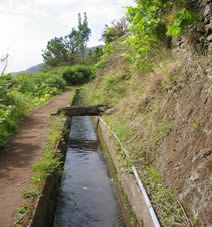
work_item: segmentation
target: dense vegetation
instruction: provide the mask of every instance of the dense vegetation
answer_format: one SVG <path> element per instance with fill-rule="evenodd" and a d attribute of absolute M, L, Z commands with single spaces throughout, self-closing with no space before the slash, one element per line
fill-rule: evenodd
<path fill-rule="evenodd" d="M 63 76 L 63 77 L 66 81 L 68 84 L 73 85 L 82 84 L 89 81 L 91 79 L 92 75 L 92 71 L 90 67 L 85 65 L 76 65 L 72 67 L 71 67 L 64 71 Z"/>
<path fill-rule="evenodd" d="M 159 42 L 163 42 L 168 48 L 169 44 L 169 40 L 173 37 L 178 37 L 183 35 L 184 31 L 188 26 L 196 23 L 200 20 L 200 16 L 195 12 L 191 11 L 192 7 L 193 1 L 185 0 L 170 1 L 160 0 L 151 0 L 147 1 L 143 0 L 137 0 L 137 7 L 128 7 L 127 18 L 131 25 L 129 29 L 131 33 L 126 40 L 125 44 L 128 43 L 130 48 L 132 48 L 132 55 L 126 55 L 128 59 L 135 63 L 141 63 L 146 64 L 150 59 L 146 60 L 151 51 L 153 51 Z"/>
<path fill-rule="evenodd" d="M 66 83 L 62 76 L 56 73 L 50 72 L 52 73 L 27 74 L 19 75 L 14 78 L 10 75 L 5 75 L 0 77 L 0 148 L 7 146 L 7 140 L 8 136 L 15 133 L 18 128 L 20 122 L 25 116 L 29 115 L 31 111 L 42 104 L 46 102 L 52 97 L 60 93 L 65 89 Z"/>

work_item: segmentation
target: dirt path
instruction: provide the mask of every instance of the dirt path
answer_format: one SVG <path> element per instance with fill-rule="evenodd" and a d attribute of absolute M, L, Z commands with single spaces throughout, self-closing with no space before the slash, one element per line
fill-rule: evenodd
<path fill-rule="evenodd" d="M 49 131 L 48 126 L 50 122 L 49 117 L 51 113 L 56 111 L 57 108 L 64 106 L 68 104 L 68 98 L 70 94 L 70 90 L 66 90 L 63 94 L 56 97 L 52 102 L 36 111 L 28 118 L 24 120 L 21 126 L 17 135 L 10 138 L 10 146 L 8 151 L 0 154 L 0 227 L 8 227 L 13 226 L 14 220 L 16 213 L 17 209 L 21 206 L 22 202 L 21 191 L 25 190 L 29 184 L 31 179 L 32 173 L 32 166 L 40 160 L 42 156 L 42 150 L 44 146 Z"/>

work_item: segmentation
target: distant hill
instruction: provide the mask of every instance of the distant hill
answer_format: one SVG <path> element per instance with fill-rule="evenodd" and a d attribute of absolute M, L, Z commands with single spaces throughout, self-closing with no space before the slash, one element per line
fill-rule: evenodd
<path fill-rule="evenodd" d="M 31 67 L 26 70 L 25 71 L 25 72 L 34 73 L 39 73 L 40 72 L 42 67 L 44 64 L 45 63 L 41 63 L 37 65 Z"/>
<path fill-rule="evenodd" d="M 38 64 L 27 69 L 28 70 L 16 72 L 12 72 L 12 75 L 17 76 L 15 75 L 19 75 L 25 73 L 39 73 L 40 72 L 42 67 L 44 64 L 45 63 L 42 63 Z"/>

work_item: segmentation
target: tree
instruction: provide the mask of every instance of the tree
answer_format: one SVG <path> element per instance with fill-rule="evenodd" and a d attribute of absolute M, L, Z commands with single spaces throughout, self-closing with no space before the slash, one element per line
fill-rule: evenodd
<path fill-rule="evenodd" d="M 87 15 L 85 11 L 84 14 L 84 19 L 82 24 L 81 19 L 81 15 L 79 12 L 78 17 L 78 45 L 80 49 L 81 60 L 82 59 L 85 57 L 85 50 L 86 44 L 88 41 L 91 34 L 91 30 L 92 29 L 88 28 L 88 24 Z"/>
<path fill-rule="evenodd" d="M 98 62 L 100 58 L 103 54 L 103 49 L 99 47 L 96 47 L 95 51 L 95 55 L 94 56 L 95 62 Z"/>
<path fill-rule="evenodd" d="M 88 14 L 84 13 L 84 19 L 82 24 L 81 20 L 81 16 L 82 15 L 78 14 L 78 31 L 74 28 L 71 29 L 73 30 L 69 34 L 64 37 L 56 38 L 58 37 L 56 37 L 48 42 L 46 49 L 44 50 L 42 55 L 44 59 L 45 64 L 48 66 L 53 67 L 61 65 L 72 65 L 79 62 L 79 61 L 83 59 L 85 55 L 85 51 L 86 43 L 88 42 L 91 31 L 88 27 L 87 15 Z"/>
<path fill-rule="evenodd" d="M 43 54 L 42 55 L 44 59 L 44 62 L 49 66 L 53 66 L 51 67 L 62 65 L 68 62 L 68 52 L 66 48 L 66 44 L 64 38 L 62 37 L 58 38 L 56 37 L 53 39 L 49 40 L 47 46 Z"/>
<path fill-rule="evenodd" d="M 112 42 L 126 34 L 126 33 L 128 30 L 128 24 L 125 18 L 124 17 L 117 21 L 113 21 L 112 24 L 112 26 L 105 25 L 105 28 L 103 33 L 102 36 L 101 40 L 102 40 L 107 44 Z"/>

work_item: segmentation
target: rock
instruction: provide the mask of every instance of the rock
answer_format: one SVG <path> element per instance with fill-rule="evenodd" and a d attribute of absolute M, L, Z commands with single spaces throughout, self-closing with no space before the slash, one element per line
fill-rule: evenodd
<path fill-rule="evenodd" d="M 211 56 L 212 56 L 212 43 L 211 41 L 208 47 L 208 55 Z"/>
<path fill-rule="evenodd" d="M 204 33 L 205 32 L 204 23 L 205 22 L 201 22 L 197 24 L 196 27 L 197 32 Z"/>
<path fill-rule="evenodd" d="M 212 34 L 211 34 L 207 37 L 207 41 L 212 42 Z"/>
<path fill-rule="evenodd" d="M 198 53 L 202 54 L 203 48 L 203 47 L 202 43 L 199 43 L 198 45 L 197 43 L 195 47 L 197 52 Z"/>
<path fill-rule="evenodd" d="M 207 3 L 208 0 L 201 0 L 198 2 L 200 7 L 204 7 Z"/>
<path fill-rule="evenodd" d="M 211 13 L 211 7 L 209 3 L 208 6 L 207 4 L 204 10 L 203 15 L 205 17 Z"/>
<path fill-rule="evenodd" d="M 212 19 L 211 19 L 209 24 L 205 25 L 206 34 L 209 35 L 212 33 Z"/>

